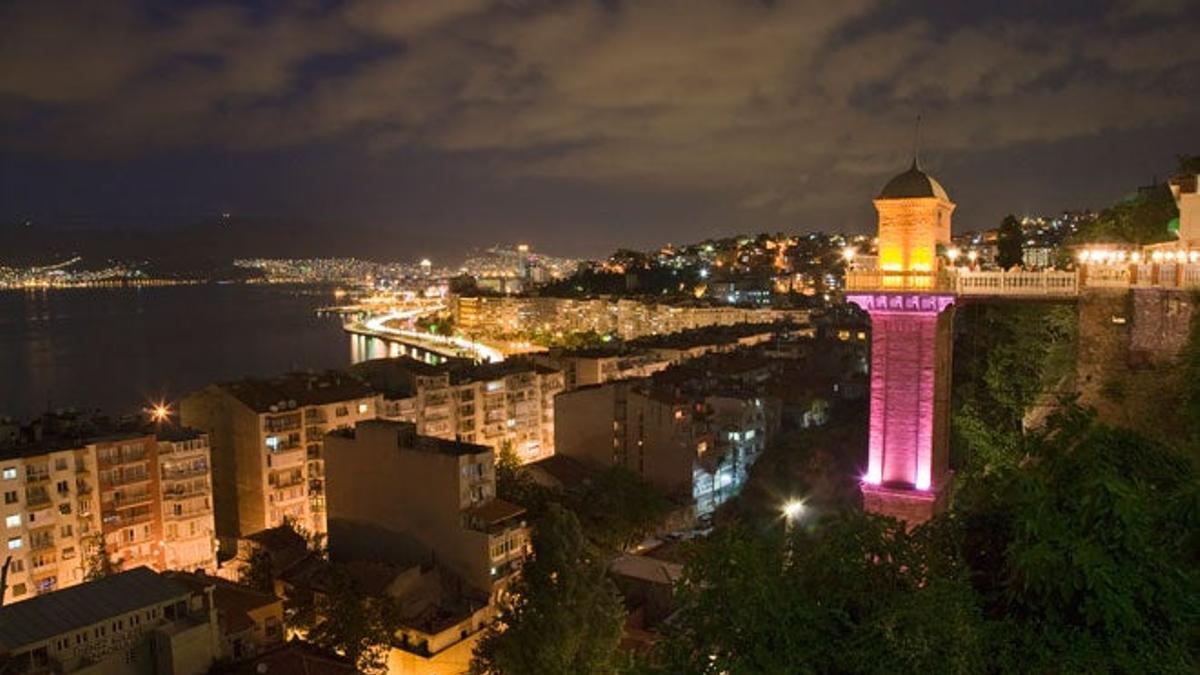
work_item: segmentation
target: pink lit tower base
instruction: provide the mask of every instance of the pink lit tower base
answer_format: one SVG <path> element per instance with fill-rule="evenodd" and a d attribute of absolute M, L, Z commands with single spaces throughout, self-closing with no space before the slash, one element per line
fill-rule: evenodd
<path fill-rule="evenodd" d="M 943 290 L 937 246 L 950 244 L 950 215 L 955 207 L 940 184 L 921 170 L 915 160 L 909 170 L 890 180 L 874 203 L 879 214 L 879 258 L 875 269 L 852 269 L 847 276 L 847 299 L 869 313 L 872 321 L 871 394 L 868 468 L 862 482 L 864 509 L 906 521 L 910 526 L 925 522 L 944 505 L 948 483 L 949 403 L 954 295 Z"/>

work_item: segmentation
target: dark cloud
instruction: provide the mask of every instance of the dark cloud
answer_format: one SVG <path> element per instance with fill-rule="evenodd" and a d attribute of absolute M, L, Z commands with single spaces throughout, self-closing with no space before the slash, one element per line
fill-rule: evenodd
<path fill-rule="evenodd" d="M 1194 129 L 1200 107 L 1200 18 L 1195 3 L 1134 0 L 1080 5 L 1080 12 L 1039 16 L 1037 4 L 968 10 L 954 3 L 744 1 L 566 2 L 527 0 L 362 0 L 257 11 L 224 4 L 196 4 L 170 15 L 148 14 L 140 2 L 15 2 L 1 8 L 0 91 L 6 148 L 34 155 L 122 156 L 200 149 L 252 153 L 335 143 L 372 157 L 415 151 L 469 168 L 473 181 L 569 181 L 620 196 L 645 193 L 722 195 L 731 212 L 747 211 L 746 220 L 788 220 L 811 212 L 840 225 L 859 216 L 864 199 L 909 153 L 913 117 L 925 115 L 927 152 L 948 166 L 988 153 L 1046 148 L 1084 138 L 1177 126 Z"/>

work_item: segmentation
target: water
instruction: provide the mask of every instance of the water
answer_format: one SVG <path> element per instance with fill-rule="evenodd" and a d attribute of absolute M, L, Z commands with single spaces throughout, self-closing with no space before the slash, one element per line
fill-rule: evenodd
<path fill-rule="evenodd" d="M 315 308 L 335 304 L 332 291 L 308 287 L 211 284 L 207 285 L 117 289 L 70 289 L 47 291 L 0 291 L 0 415 L 27 417 L 53 407 L 98 407 L 113 413 L 133 412 L 154 400 L 177 400 L 182 394 L 213 382 L 251 376 L 266 376 L 297 369 L 345 368 L 351 361 L 351 344 L 337 317 L 316 317 Z"/>

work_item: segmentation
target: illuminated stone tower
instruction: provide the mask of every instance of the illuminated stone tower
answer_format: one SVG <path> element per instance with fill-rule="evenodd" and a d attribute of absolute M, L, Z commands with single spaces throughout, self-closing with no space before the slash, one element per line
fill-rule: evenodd
<path fill-rule="evenodd" d="M 920 169 L 915 158 L 910 169 L 889 181 L 874 202 L 879 215 L 878 270 L 848 279 L 847 299 L 869 312 L 872 323 L 871 403 L 869 442 L 869 463 L 862 484 L 865 509 L 908 521 L 910 525 L 925 521 L 943 504 L 948 470 L 949 402 L 954 294 L 944 291 L 937 248 L 950 242 L 951 213 L 955 207 L 940 184 Z"/>

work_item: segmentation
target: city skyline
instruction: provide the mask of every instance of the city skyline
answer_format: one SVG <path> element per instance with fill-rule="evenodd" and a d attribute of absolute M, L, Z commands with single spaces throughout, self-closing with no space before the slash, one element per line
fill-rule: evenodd
<path fill-rule="evenodd" d="M 923 115 L 922 161 L 954 187 L 964 206 L 955 216 L 962 229 L 993 228 L 1004 214 L 1101 207 L 1169 172 L 1182 142 L 1198 132 L 1195 30 L 1200 13 L 1186 2 L 959 4 L 917 3 L 903 7 L 865 0 L 815 8 L 800 2 L 639 6 L 626 3 L 500 3 L 466 0 L 429 5 L 350 2 L 282 9 L 255 2 L 241 9 L 195 2 L 175 9 L 126 4 L 37 3 L 3 10 L 13 35 L 3 49 L 2 219 L 48 226 L 160 228 L 181 226 L 224 215 L 370 226 L 363 238 L 392 234 L 416 246 L 449 232 L 468 246 L 492 243 L 497 228 L 559 254 L 598 256 L 619 245 L 643 248 L 747 231 L 806 230 L 869 232 L 874 220 L 862 197 L 909 162 L 915 116 Z"/>

